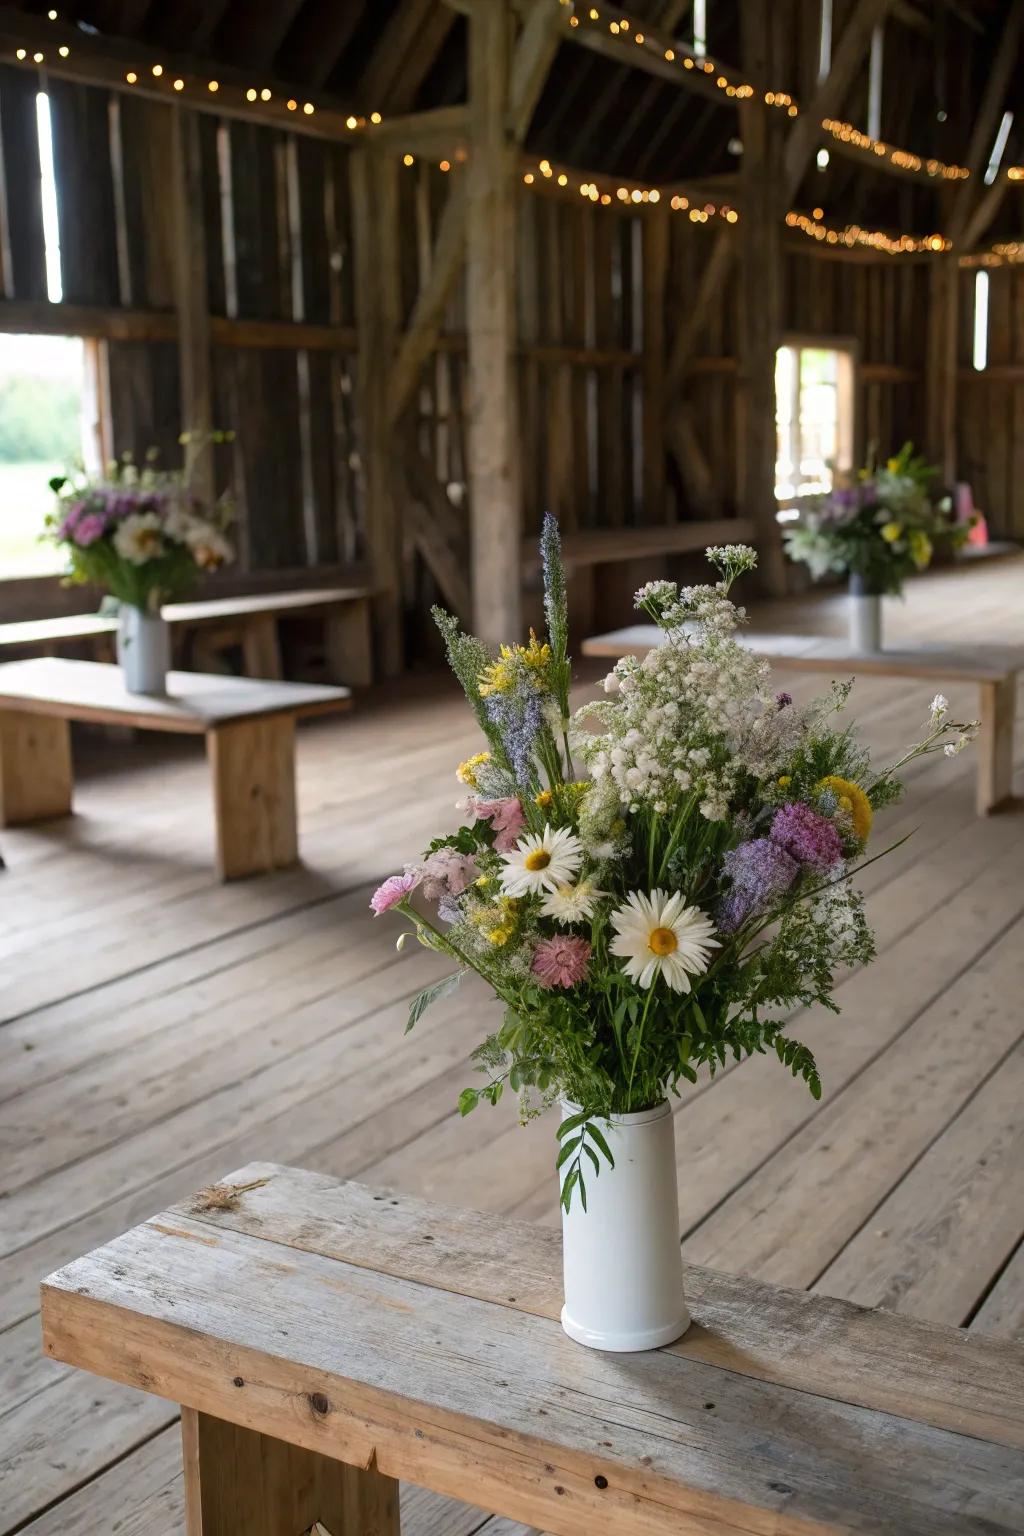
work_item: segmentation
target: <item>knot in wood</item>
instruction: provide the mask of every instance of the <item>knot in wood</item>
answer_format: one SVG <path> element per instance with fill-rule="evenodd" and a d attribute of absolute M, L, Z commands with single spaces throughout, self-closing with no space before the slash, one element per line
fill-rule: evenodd
<path fill-rule="evenodd" d="M 326 1415 L 330 1410 L 330 1404 L 328 1398 L 321 1392 L 315 1392 L 309 1395 L 308 1401 L 313 1412 L 319 1415 Z"/>

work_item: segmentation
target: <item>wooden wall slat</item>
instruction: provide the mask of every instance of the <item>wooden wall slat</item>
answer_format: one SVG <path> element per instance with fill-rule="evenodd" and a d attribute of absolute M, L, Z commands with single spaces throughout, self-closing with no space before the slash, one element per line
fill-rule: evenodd
<path fill-rule="evenodd" d="M 36 111 L 37 79 L 20 70 L 0 64 L 0 143 L 2 147 L 13 283 L 12 298 L 38 300 L 47 298 L 44 237 L 40 194 L 40 170 Z"/>
<path fill-rule="evenodd" d="M 103 91 L 53 77 L 48 84 L 64 299 L 67 303 L 117 304 L 119 291 L 108 99 Z"/>

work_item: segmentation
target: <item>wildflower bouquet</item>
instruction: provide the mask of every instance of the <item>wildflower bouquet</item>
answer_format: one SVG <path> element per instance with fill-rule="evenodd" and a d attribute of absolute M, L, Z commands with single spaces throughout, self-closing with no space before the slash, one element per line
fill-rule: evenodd
<path fill-rule="evenodd" d="M 609 1117 L 649 1109 L 731 1058 L 771 1052 L 818 1097 L 821 1086 L 812 1053 L 786 1031 L 788 1014 L 816 1002 L 837 1011 L 831 995 L 839 969 L 873 959 L 874 944 L 851 875 L 864 864 L 875 813 L 902 792 L 897 770 L 916 756 L 961 750 L 974 728 L 950 722 L 946 700 L 936 697 L 923 738 L 894 766 L 876 772 L 853 732 L 830 719 L 848 695 L 847 686 L 805 709 L 771 690 L 767 663 L 739 645 L 735 632 L 743 614 L 728 598 L 734 578 L 756 565 L 754 550 L 736 545 L 706 551 L 721 576 L 715 584 L 681 588 L 660 580 L 640 589 L 636 605 L 662 629 L 664 642 L 643 659 L 620 659 L 605 680 L 603 698 L 570 715 L 565 587 L 557 524 L 549 516 L 542 536 L 547 636 L 502 648 L 496 658 L 443 611 L 434 611 L 454 671 L 465 691 L 487 745 L 456 770 L 467 792 L 459 831 L 433 840 L 419 861 L 383 883 L 370 903 L 376 915 L 395 908 L 410 920 L 421 943 L 454 959 L 457 971 L 413 1001 L 408 1027 L 471 971 L 481 975 L 504 1005 L 503 1023 L 474 1053 L 487 1082 L 462 1092 L 460 1110 L 498 1101 L 506 1085 L 520 1096 L 524 1115 L 559 1098 L 574 1107 L 562 1127 L 562 1196 L 566 1211 L 575 1189 L 586 1209 L 586 1180 L 610 1155 L 603 1126 Z"/>
<path fill-rule="evenodd" d="M 965 543 L 971 525 L 954 521 L 949 496 L 933 501 L 932 490 L 936 473 L 908 442 L 884 467 L 862 469 L 852 485 L 840 487 L 824 497 L 809 498 L 809 504 L 801 509 L 800 518 L 784 535 L 788 553 L 793 560 L 807 565 L 815 580 L 832 573 L 851 576 L 867 594 L 899 594 L 906 576 L 929 566 L 937 543 L 944 541 L 953 549 Z"/>
<path fill-rule="evenodd" d="M 233 513 L 228 497 L 221 497 L 211 508 L 204 507 L 190 486 L 197 452 L 189 453 L 189 468 L 181 473 L 156 469 L 157 450 L 150 450 L 141 469 L 128 453 L 111 463 L 104 474 L 89 476 L 83 471 L 50 481 L 58 502 L 46 525 L 49 537 L 68 554 L 70 583 L 99 585 L 123 604 L 144 612 L 157 613 L 162 603 L 186 594 L 201 572 L 214 570 L 234 556 L 226 534 Z M 198 451 L 210 443 L 228 440 L 233 434 L 215 432 L 198 444 Z M 182 443 L 192 446 L 189 434 L 183 434 Z"/>

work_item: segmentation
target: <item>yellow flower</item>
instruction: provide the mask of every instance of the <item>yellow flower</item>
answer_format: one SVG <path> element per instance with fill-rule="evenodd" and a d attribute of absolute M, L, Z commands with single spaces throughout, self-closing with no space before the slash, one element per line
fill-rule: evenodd
<path fill-rule="evenodd" d="M 867 796 L 863 789 L 855 783 L 839 776 L 829 775 L 821 780 L 817 786 L 818 791 L 830 790 L 834 793 L 841 809 L 850 813 L 854 833 L 859 841 L 866 842 L 871 830 L 873 818 L 873 812 Z"/>
<path fill-rule="evenodd" d="M 502 897 L 495 903 L 479 909 L 471 915 L 473 923 L 481 929 L 486 940 L 496 947 L 503 947 L 514 934 L 516 930 L 519 903 L 516 898 Z"/>
<path fill-rule="evenodd" d="M 500 645 L 499 658 L 484 669 L 478 684 L 479 693 L 483 697 L 508 691 L 515 685 L 517 665 L 524 666 L 538 688 L 542 685 L 544 674 L 551 659 L 550 644 L 539 642 L 535 633 L 531 628 L 529 645 Z"/>
<path fill-rule="evenodd" d="M 543 789 L 536 794 L 534 799 L 537 806 L 545 809 L 551 805 L 554 799 L 551 789 Z"/>
<path fill-rule="evenodd" d="M 778 787 L 785 789 L 791 784 L 791 775 L 783 775 L 777 779 L 777 783 Z"/>
<path fill-rule="evenodd" d="M 899 472 L 901 465 L 900 459 L 897 457 L 890 457 L 887 461 L 887 470 L 891 473 L 895 473 Z"/>
<path fill-rule="evenodd" d="M 919 570 L 923 570 L 929 565 L 933 551 L 932 542 L 927 533 L 920 529 L 912 529 L 908 537 L 911 557 L 915 565 Z"/>
<path fill-rule="evenodd" d="M 485 764 L 490 761 L 491 754 L 485 751 L 473 755 L 468 759 L 457 766 L 456 775 L 460 782 L 474 789 L 478 788 L 477 771 Z"/>
<path fill-rule="evenodd" d="M 898 541 L 902 535 L 903 529 L 901 524 L 894 521 L 890 521 L 881 527 L 881 536 L 887 542 L 892 544 Z"/>

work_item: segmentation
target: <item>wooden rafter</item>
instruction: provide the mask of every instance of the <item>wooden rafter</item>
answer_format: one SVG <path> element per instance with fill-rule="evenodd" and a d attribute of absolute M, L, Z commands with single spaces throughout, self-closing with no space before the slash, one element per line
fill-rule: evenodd
<path fill-rule="evenodd" d="M 270 68 L 281 45 L 302 6 L 303 0 L 235 0 L 219 28 L 218 43 L 233 63 L 263 71 Z"/>
<path fill-rule="evenodd" d="M 376 109 L 385 113 L 409 111 L 414 105 L 420 86 L 436 59 L 456 20 L 455 12 L 434 0 L 402 0 L 386 24 L 362 75 L 359 89 L 367 109 Z"/>
<path fill-rule="evenodd" d="M 981 237 L 998 208 L 1000 197 L 987 200 L 982 175 L 1006 102 L 1010 82 L 1015 77 L 1024 21 L 1024 0 L 1010 0 L 999 44 L 972 129 L 966 160 L 970 178 L 959 187 L 949 226 L 949 237 L 957 244 L 969 244 L 963 239 L 968 226 L 972 226 L 972 242 Z M 979 217 L 982 203 L 986 203 L 986 218 Z"/>
<path fill-rule="evenodd" d="M 783 199 L 787 207 L 792 201 L 820 140 L 822 121 L 840 113 L 850 89 L 866 58 L 875 27 L 883 21 L 892 4 L 892 0 L 858 0 L 832 58 L 831 68 L 820 84 L 810 103 L 795 121 L 786 147 L 783 184 Z"/>
<path fill-rule="evenodd" d="M 308 81 L 313 88 L 321 89 L 331 75 L 364 14 L 366 0 L 306 0 L 282 49 L 280 59 L 281 68 L 294 78 Z"/>

